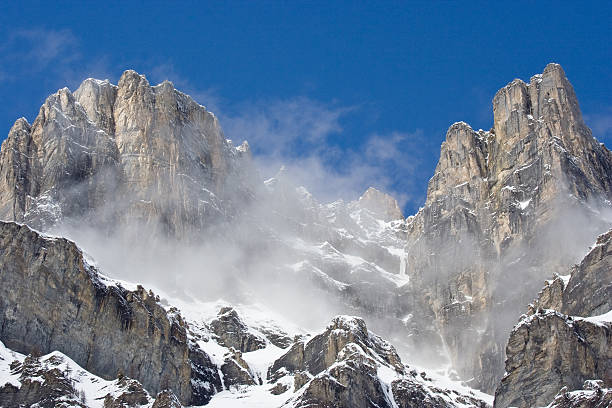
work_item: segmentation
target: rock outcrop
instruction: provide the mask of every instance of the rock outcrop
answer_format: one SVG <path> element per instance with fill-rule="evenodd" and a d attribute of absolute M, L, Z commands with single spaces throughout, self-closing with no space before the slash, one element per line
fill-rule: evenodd
<path fill-rule="evenodd" d="M 220 370 L 223 375 L 223 383 L 226 388 L 231 388 L 232 386 L 243 385 L 253 385 L 258 384 L 250 371 L 250 367 L 242 357 L 242 352 L 231 349 L 230 354 L 226 356 Z"/>
<path fill-rule="evenodd" d="M 153 399 L 139 382 L 121 374 L 114 380 L 104 380 L 86 371 L 64 354 L 56 351 L 44 356 L 30 355 L 26 356 L 8 349 L 0 341 L 0 372 L 3 380 L 0 384 L 0 407 L 28 407 L 32 406 L 44 408 L 67 407 L 80 407 L 129 408 L 133 407 L 154 408 L 183 408 L 173 391 L 164 390 Z"/>
<path fill-rule="evenodd" d="M 408 218 L 407 270 L 411 283 L 418 287 L 434 313 L 454 366 L 461 378 L 470 379 L 473 386 L 492 393 L 503 372 L 504 344 L 524 305 L 531 301 L 539 289 L 542 280 L 553 272 L 561 273 L 580 259 L 593 237 L 610 227 L 610 201 L 612 197 L 612 153 L 591 136 L 591 132 L 583 122 L 574 91 L 559 64 L 549 64 L 541 75 L 534 76 L 528 84 L 517 79 L 499 91 L 493 99 L 494 125 L 490 131 L 476 131 L 463 122 L 452 125 L 441 148 L 440 160 L 429 184 L 426 205 L 413 217 Z"/>
<path fill-rule="evenodd" d="M 378 190 L 370 186 L 366 191 L 358 200 L 358 205 L 373 212 L 380 219 L 386 222 L 396 220 L 400 220 L 404 218 L 400 207 L 395 199 L 389 195 Z"/>
<path fill-rule="evenodd" d="M 117 85 L 89 78 L 73 93 L 65 87 L 46 100 L 32 126 L 23 118 L 17 120 L 3 144 L 0 156 L 0 219 L 27 223 L 39 229 L 47 229 L 60 222 L 81 222 L 117 226 L 121 222 L 137 222 L 180 238 L 232 217 L 243 203 L 251 198 L 255 173 L 250 166 L 250 152 L 246 143 L 237 148 L 225 139 L 216 117 L 188 96 L 178 91 L 168 82 L 151 87 L 145 77 L 133 71 L 125 71 Z"/>
<path fill-rule="evenodd" d="M 394 348 L 384 340 L 369 331 L 362 319 L 348 316 L 335 317 L 325 331 L 306 341 L 298 341 L 269 368 L 268 377 L 274 381 L 290 374 L 294 375 L 294 388 L 298 393 L 289 404 L 294 407 L 380 407 L 423 407 L 436 408 L 460 406 L 487 407 L 486 403 L 471 395 L 442 390 L 427 382 L 427 377 L 403 365 Z"/>
<path fill-rule="evenodd" d="M 182 408 L 180 402 L 176 396 L 171 391 L 165 390 L 160 393 L 156 396 L 155 401 L 152 406 L 152 408 Z"/>
<path fill-rule="evenodd" d="M 210 323 L 211 330 L 217 335 L 220 344 L 226 347 L 234 349 L 241 352 L 249 352 L 264 348 L 266 345 L 266 340 L 253 333 L 246 324 L 244 324 L 234 309 L 230 307 L 224 307 L 219 312 L 217 318 Z"/>
<path fill-rule="evenodd" d="M 564 314 L 585 317 L 605 314 L 612 309 L 612 229 L 606 233 L 599 236 L 594 246 L 578 266 L 572 270 L 567 286 L 564 290 L 560 309 Z"/>
<path fill-rule="evenodd" d="M 504 408 L 511 406 L 526 407 L 543 406 L 554 399 L 558 407 L 568 403 L 565 394 L 582 389 L 586 381 L 598 380 L 602 388 L 612 388 L 612 308 L 609 303 L 612 284 L 612 230 L 599 237 L 595 245 L 579 265 L 573 268 L 569 277 L 558 277 L 548 282 L 528 311 L 511 333 L 506 350 L 507 359 L 505 365 L 506 373 L 496 391 L 495 406 Z M 564 395 L 555 398 L 558 392 Z M 572 398 L 578 398 L 576 393 Z"/>
<path fill-rule="evenodd" d="M 586 381 L 581 390 L 573 391 L 569 391 L 563 388 L 550 404 L 545 407 L 549 408 L 602 408 L 612 406 L 612 388 L 602 388 L 598 381 Z"/>
<path fill-rule="evenodd" d="M 151 398 L 139 382 L 121 375 L 119 375 L 115 385 L 115 392 L 106 394 L 104 401 L 104 408 L 117 408 L 141 406 L 149 404 L 151 402 Z"/>
<path fill-rule="evenodd" d="M 612 321 L 604 322 L 596 322 L 585 319 L 574 318 L 552 311 L 537 313 L 522 321 L 511 333 L 506 350 L 507 355 L 506 366 L 507 373 L 502 380 L 500 386 L 496 391 L 495 407 L 504 407 L 517 406 L 522 408 L 546 405 L 564 386 L 571 390 L 580 390 L 585 380 L 602 379 L 608 388 L 612 387 L 612 353 L 610 345 L 612 341 Z"/>
<path fill-rule="evenodd" d="M 0 384 L 0 407 L 13 407 L 38 406 L 42 408 L 69 407 L 78 407 L 87 408 L 86 400 L 80 396 L 78 390 L 73 386 L 73 382 L 64 369 L 61 358 L 54 356 L 42 362 L 37 357 L 29 356 L 22 362 L 16 360 L 10 363 L 11 373 L 17 377 L 17 385 L 10 383 Z"/>
<path fill-rule="evenodd" d="M 23 225 L 0 222 L 0 278 L 3 283 L 0 287 L 0 340 L 13 350 L 25 353 L 47 353 L 57 350 L 69 355 L 76 363 L 94 374 L 107 379 L 114 378 L 120 373 L 137 380 L 152 394 L 169 388 L 185 403 L 203 404 L 222 386 L 216 368 L 205 353 L 189 340 L 184 322 L 179 315 L 166 312 L 155 295 L 141 287 L 133 291 L 104 282 L 95 269 L 87 263 L 74 243 L 62 238 L 45 237 Z"/>

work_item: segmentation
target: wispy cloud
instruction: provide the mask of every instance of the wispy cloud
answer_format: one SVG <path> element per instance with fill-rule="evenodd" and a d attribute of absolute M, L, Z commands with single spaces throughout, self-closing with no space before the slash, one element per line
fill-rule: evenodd
<path fill-rule="evenodd" d="M 347 114 L 355 110 L 351 107 L 340 107 L 303 97 L 296 97 L 283 100 L 261 100 L 237 104 L 221 114 L 224 118 L 224 127 L 228 135 L 249 140 L 254 146 L 255 151 L 268 156 L 275 155 L 294 157 L 306 156 L 310 151 L 328 150 L 326 143 L 330 137 L 342 133 L 340 119 Z"/>
<path fill-rule="evenodd" d="M 108 73 L 106 56 L 99 56 L 85 60 L 81 51 L 79 39 L 69 30 L 65 29 L 60 30 L 39 28 L 20 29 L 12 31 L 0 47 L 0 81 L 19 81 L 43 74 L 47 81 L 57 85 L 75 87 L 83 79 L 89 76 L 104 76 Z"/>
<path fill-rule="evenodd" d="M 75 36 L 68 30 L 53 30 L 32 29 L 28 30 L 19 30 L 14 33 L 14 41 L 18 43 L 23 50 L 22 56 L 26 61 L 36 63 L 32 68 L 41 70 L 45 68 L 52 62 L 60 60 L 64 63 L 70 63 L 80 58 L 80 53 L 78 50 L 78 43 Z"/>
<path fill-rule="evenodd" d="M 5 79 L 15 79 L 17 75 L 21 77 L 28 74 L 37 73 L 50 68 L 55 69 L 58 63 L 63 66 L 69 65 L 79 58 L 78 43 L 74 35 L 68 30 L 49 30 L 39 28 L 35 29 L 16 30 L 11 33 L 6 41 L 0 48 L 0 54 L 2 58 L 2 70 Z"/>
<path fill-rule="evenodd" d="M 413 174 L 418 163 L 418 142 L 423 136 L 421 131 L 407 132 L 393 132 L 386 134 L 347 134 L 343 126 L 344 121 L 354 120 L 360 113 L 359 107 L 344 106 L 318 101 L 305 97 L 298 97 L 285 100 L 261 101 L 244 104 L 233 110 L 234 114 L 220 115 L 227 136 L 238 141 L 249 140 L 263 174 L 271 176 L 283 166 L 287 175 L 297 184 L 303 185 L 322 201 L 330 201 L 338 198 L 355 199 L 371 185 L 392 194 L 402 205 L 416 197 L 411 196 Z"/>

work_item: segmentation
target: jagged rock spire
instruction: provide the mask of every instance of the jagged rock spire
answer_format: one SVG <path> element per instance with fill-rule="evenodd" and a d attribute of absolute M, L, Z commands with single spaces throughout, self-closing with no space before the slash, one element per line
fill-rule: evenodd
<path fill-rule="evenodd" d="M 463 121 L 451 125 L 441 148 L 440 160 L 429 183 L 426 206 L 410 220 L 408 236 L 408 271 L 414 284 L 422 285 L 423 291 L 439 321 L 454 364 L 461 376 L 473 379 L 471 384 L 491 393 L 503 371 L 503 349 L 507 334 L 526 303 L 536 294 L 542 280 L 554 271 L 563 271 L 585 251 L 592 238 L 609 224 L 602 211 L 608 211 L 612 197 L 612 153 L 595 139 L 583 121 L 575 93 L 559 64 L 549 64 L 541 74 L 533 76 L 528 83 L 516 78 L 493 97 L 494 127 L 489 131 L 476 131 Z M 460 321 L 465 321 L 472 330 L 482 332 L 481 336 L 465 336 L 466 328 Z"/>

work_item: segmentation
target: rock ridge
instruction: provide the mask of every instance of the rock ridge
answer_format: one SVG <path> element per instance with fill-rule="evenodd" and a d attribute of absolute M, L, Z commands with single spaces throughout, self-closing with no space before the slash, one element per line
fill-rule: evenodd
<path fill-rule="evenodd" d="M 612 307 L 610 303 L 612 286 L 612 230 L 598 237 L 596 243 L 582 261 L 571 270 L 569 276 L 558 276 L 548 281 L 534 302 L 529 305 L 527 312 L 511 332 L 506 349 L 505 374 L 495 392 L 495 407 L 516 406 L 520 407 L 543 406 L 553 400 L 561 406 L 569 400 L 581 401 L 577 393 L 570 397 L 569 392 L 592 389 L 588 381 L 598 382 L 597 389 L 603 389 L 607 395 L 612 387 Z M 599 399 L 588 397 L 586 402 Z"/>
<path fill-rule="evenodd" d="M 68 219 L 76 222 L 97 221 L 101 225 L 116 224 L 122 221 L 133 220 L 160 228 L 170 235 L 181 237 L 192 231 L 200 231 L 221 219 L 231 218 L 238 210 L 240 202 L 251 199 L 253 194 L 253 180 L 258 177 L 252 168 L 248 149 L 235 147 L 225 139 L 217 118 L 188 96 L 177 91 L 169 81 L 152 87 L 144 76 L 129 70 L 124 72 L 117 85 L 93 79 L 86 79 L 73 94 L 66 87 L 48 97 L 31 127 L 24 119 L 18 119 L 3 144 L 0 161 L 0 219 L 27 223 L 43 230 Z"/>
<path fill-rule="evenodd" d="M 503 351 L 507 336 L 524 306 L 536 295 L 543 279 L 553 271 L 562 273 L 580 259 L 593 237 L 609 228 L 612 194 L 612 153 L 595 139 L 583 120 L 574 90 L 560 65 L 550 63 L 541 74 L 533 76 L 527 84 L 517 78 L 498 91 L 493 99 L 494 126 L 490 131 L 476 131 L 462 121 L 450 126 L 441 147 L 440 158 L 433 176 L 429 182 L 425 206 L 414 216 L 407 219 L 407 272 L 411 280 L 419 289 L 434 313 L 454 365 L 461 377 L 472 380 L 472 386 L 492 393 L 503 372 Z M 580 224 L 578 235 L 573 223 Z"/>
<path fill-rule="evenodd" d="M 107 379 L 111 379 L 122 373 L 141 382 L 145 388 L 154 394 L 166 388 L 172 389 L 185 404 L 205 404 L 221 385 L 216 369 L 206 354 L 189 340 L 185 323 L 179 315 L 168 314 L 159 303 L 159 297 L 139 286 L 135 291 L 104 283 L 94 268 L 87 263 L 74 243 L 62 238 L 45 237 L 25 226 L 12 223 L 0 222 L 0 274 L 3 283 L 0 287 L 0 340 L 16 351 L 26 353 L 47 353 L 57 350 L 63 352 L 88 371 Z"/>

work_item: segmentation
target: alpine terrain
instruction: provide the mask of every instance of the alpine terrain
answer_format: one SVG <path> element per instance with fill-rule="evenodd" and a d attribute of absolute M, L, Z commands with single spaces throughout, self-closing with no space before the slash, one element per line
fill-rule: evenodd
<path fill-rule="evenodd" d="M 475 130 L 463 121 L 450 125 L 422 209 L 406 218 L 395 198 L 370 186 L 358 200 L 323 203 L 291 180 L 282 168 L 274 178 L 263 180 L 247 142 L 236 145 L 225 137 L 216 116 L 167 81 L 152 87 L 144 76 L 128 69 L 116 84 L 89 78 L 74 91 L 64 88 L 47 98 L 32 124 L 20 117 L 10 130 L 0 152 L 0 402 L 2 407 L 360 407 L 394 408 L 493 407 L 606 407 L 612 404 L 612 154 L 584 124 L 575 92 L 559 64 L 550 64 L 527 82 L 515 78 L 493 97 L 494 126 L 489 130 Z"/>

